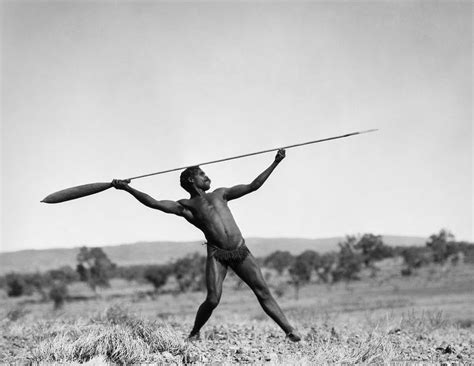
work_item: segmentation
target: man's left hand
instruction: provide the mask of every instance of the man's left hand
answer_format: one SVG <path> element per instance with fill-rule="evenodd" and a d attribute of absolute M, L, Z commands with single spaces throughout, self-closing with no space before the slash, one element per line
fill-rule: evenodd
<path fill-rule="evenodd" d="M 275 161 L 278 163 L 282 161 L 285 158 L 286 154 L 285 150 L 283 149 L 279 149 L 275 157 Z"/>

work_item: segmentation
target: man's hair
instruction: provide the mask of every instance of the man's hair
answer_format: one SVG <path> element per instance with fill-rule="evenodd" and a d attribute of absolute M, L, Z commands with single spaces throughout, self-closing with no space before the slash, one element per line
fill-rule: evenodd
<path fill-rule="evenodd" d="M 186 168 L 181 174 L 180 177 L 180 184 L 183 189 L 190 193 L 192 188 L 192 184 L 189 180 L 189 178 L 191 178 L 195 176 L 200 168 L 199 166 L 194 166 Z"/>

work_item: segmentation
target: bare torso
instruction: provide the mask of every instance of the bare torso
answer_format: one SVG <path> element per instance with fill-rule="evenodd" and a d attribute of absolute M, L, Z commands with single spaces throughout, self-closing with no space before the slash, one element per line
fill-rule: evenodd
<path fill-rule="evenodd" d="M 185 217 L 189 222 L 201 230 L 204 234 L 208 243 L 217 247 L 228 250 L 235 249 L 242 241 L 242 235 L 228 206 L 228 202 L 224 197 L 224 189 L 216 189 L 215 191 L 187 199 L 180 200 L 179 203 L 188 209 L 192 213 L 192 217 Z"/>

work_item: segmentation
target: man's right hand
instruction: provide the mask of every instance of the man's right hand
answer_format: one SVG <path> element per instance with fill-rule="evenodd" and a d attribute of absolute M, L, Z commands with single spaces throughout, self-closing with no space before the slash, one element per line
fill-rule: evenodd
<path fill-rule="evenodd" d="M 113 187 L 120 190 L 126 190 L 130 181 L 129 179 L 123 180 L 118 179 L 114 179 L 111 184 L 112 184 Z"/>

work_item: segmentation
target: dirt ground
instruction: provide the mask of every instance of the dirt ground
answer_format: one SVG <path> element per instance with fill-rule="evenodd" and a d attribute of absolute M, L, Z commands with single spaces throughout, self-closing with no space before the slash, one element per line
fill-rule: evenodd
<path fill-rule="evenodd" d="M 201 341 L 190 343 L 184 342 L 191 327 L 195 312 L 206 294 L 199 292 L 175 295 L 166 293 L 153 298 L 146 294 L 147 286 L 134 286 L 124 281 L 114 281 L 112 288 L 102 293 L 102 298 L 90 300 L 68 302 L 61 311 L 53 311 L 51 303 L 39 303 L 33 298 L 8 299 L 4 297 L 1 301 L 1 321 L 0 362 L 45 361 L 77 363 L 77 345 L 89 337 L 83 330 L 95 324 L 93 319 L 111 307 L 119 309 L 125 316 L 143 320 L 150 329 L 166 329 L 173 341 L 180 345 L 167 351 L 167 340 L 159 351 L 148 346 L 148 355 L 139 362 L 194 363 L 235 363 L 310 364 L 328 362 L 364 363 L 398 361 L 460 362 L 465 363 L 474 361 L 474 298 L 473 267 L 462 266 L 448 271 L 428 269 L 410 278 L 367 279 L 358 282 L 330 286 L 314 284 L 303 287 L 296 300 L 293 288 L 288 287 L 277 300 L 289 319 L 303 334 L 303 342 L 290 343 L 281 330 L 264 314 L 254 296 L 246 286 L 241 287 L 231 278 L 226 282 L 221 302 L 209 322 L 203 329 Z M 68 344 L 76 345 L 76 350 L 68 356 L 53 350 L 60 337 L 71 337 L 71 331 L 76 338 L 69 338 Z M 105 355 L 93 354 L 82 361 L 92 359 L 102 364 L 115 359 L 104 351 Z M 133 350 L 125 349 L 121 357 L 131 354 Z M 70 291 L 88 291 L 80 286 Z"/>

